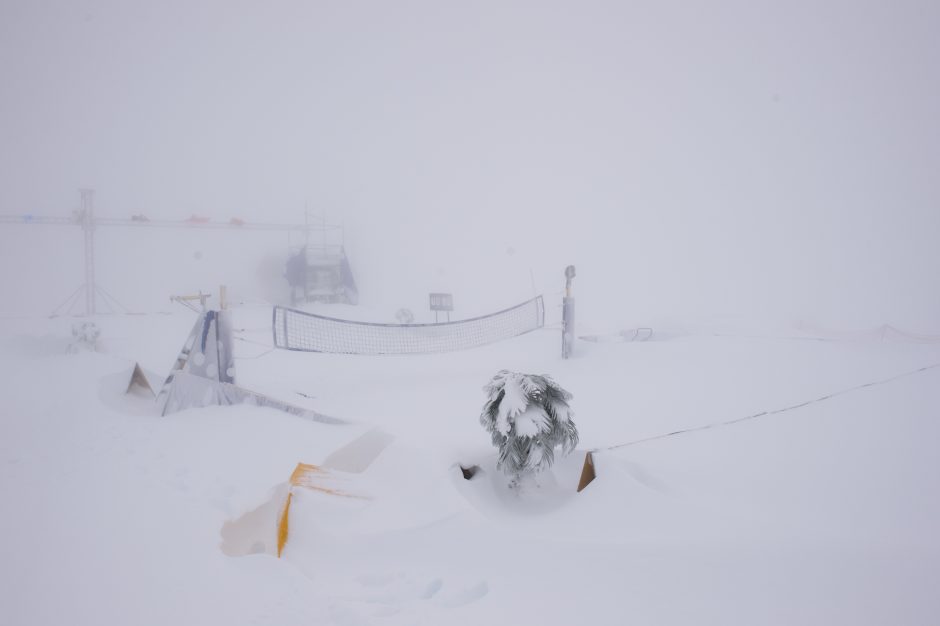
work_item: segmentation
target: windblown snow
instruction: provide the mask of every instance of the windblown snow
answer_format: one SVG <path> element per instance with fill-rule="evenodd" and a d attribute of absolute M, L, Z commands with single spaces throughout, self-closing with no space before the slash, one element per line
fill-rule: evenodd
<path fill-rule="evenodd" d="M 267 352 L 269 308 L 236 308 L 238 383 L 351 422 L 334 426 L 252 406 L 209 407 L 158 418 L 151 397 L 124 393 L 134 361 L 163 376 L 193 321 L 190 314 L 97 318 L 99 351 L 67 352 L 70 320 L 6 319 L 0 340 L 3 409 L 0 424 L 0 535 L 0 623 L 37 625 L 296 624 L 933 624 L 940 613 L 940 498 L 940 466 L 935 449 L 940 438 L 940 369 L 915 370 L 940 362 L 940 344 L 865 337 L 829 340 L 794 331 L 737 336 L 675 330 L 641 343 L 579 343 L 575 359 L 559 360 L 557 331 L 543 331 L 488 347 L 448 355 L 368 357 Z M 582 446 L 532 483 L 510 490 L 478 418 L 486 382 L 503 369 L 549 374 L 569 391 Z M 292 488 L 289 539 L 277 559 L 275 525 L 295 466 L 302 461 L 323 468 L 317 489 Z M 607 447 L 794 405 L 849 389 L 846 393 L 780 413 L 605 451 Z M 580 493 L 575 492 L 586 450 L 593 450 L 598 478 Z M 538 430 L 525 412 L 515 415 L 516 428 Z M 480 469 L 466 481 L 460 467 Z"/>

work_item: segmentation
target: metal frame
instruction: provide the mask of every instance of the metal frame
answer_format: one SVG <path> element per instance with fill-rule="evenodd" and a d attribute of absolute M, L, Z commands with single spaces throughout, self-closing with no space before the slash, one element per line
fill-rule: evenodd
<path fill-rule="evenodd" d="M 72 225 L 81 227 L 84 235 L 84 283 L 73 292 L 53 313 L 54 316 L 67 305 L 69 314 L 77 301 L 78 294 L 84 293 L 85 305 L 85 315 L 96 315 L 98 297 L 114 311 L 115 304 L 122 308 L 115 298 L 106 292 L 96 283 L 95 270 L 95 230 L 100 226 L 114 226 L 136 228 L 174 228 L 208 230 L 254 230 L 300 232 L 307 234 L 325 227 L 308 224 L 284 224 L 243 222 L 237 219 L 226 223 L 218 222 L 183 220 L 152 220 L 146 219 L 96 218 L 94 214 L 94 189 L 80 189 L 81 207 L 71 218 L 47 216 L 35 216 L 30 214 L 14 215 L 0 215 L 0 224 L 19 224 Z"/>

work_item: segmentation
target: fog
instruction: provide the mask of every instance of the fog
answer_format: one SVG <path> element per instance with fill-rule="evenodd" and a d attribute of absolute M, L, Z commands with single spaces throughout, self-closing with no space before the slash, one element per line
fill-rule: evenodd
<path fill-rule="evenodd" d="M 576 264 L 579 320 L 602 331 L 640 324 L 734 319 L 755 322 L 808 321 L 846 329 L 889 323 L 920 332 L 940 331 L 940 4 L 933 2 L 238 2 L 1 1 L 0 16 L 0 214 L 68 215 L 79 206 L 79 187 L 95 188 L 95 212 L 102 217 L 184 219 L 196 214 L 220 221 L 303 222 L 305 209 L 345 226 L 346 243 L 364 304 L 382 311 L 407 306 L 427 317 L 427 291 L 453 291 L 459 318 L 562 289 L 564 266 Z M 285 233 L 103 228 L 96 231 L 98 282 L 128 308 L 140 311 L 168 309 L 168 296 L 227 283 L 259 301 L 273 296 L 258 276 L 283 261 L 289 242 Z M 0 225 L 0 313 L 47 314 L 82 282 L 82 233 L 75 226 Z"/>

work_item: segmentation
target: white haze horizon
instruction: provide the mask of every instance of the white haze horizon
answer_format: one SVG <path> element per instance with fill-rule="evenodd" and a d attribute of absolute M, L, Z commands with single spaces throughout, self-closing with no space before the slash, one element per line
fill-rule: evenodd
<path fill-rule="evenodd" d="M 217 221 L 302 222 L 305 209 L 345 225 L 347 245 L 364 304 L 382 311 L 408 306 L 425 316 L 427 291 L 453 291 L 460 318 L 561 289 L 564 266 L 576 264 L 579 322 L 598 332 L 663 323 L 791 323 L 802 320 L 847 330 L 888 323 L 916 332 L 940 333 L 940 178 L 940 6 L 930 2 L 662 3 L 435 3 L 25 2 L 0 2 L 0 214 L 71 215 L 81 187 L 95 188 L 95 210 L 101 217 L 183 219 L 199 214 Z M 167 310 L 169 295 L 227 284 L 252 297 L 264 297 L 260 268 L 281 263 L 289 245 L 285 234 L 102 228 L 96 231 L 98 282 L 132 311 Z M 46 315 L 82 282 L 82 236 L 78 227 L 0 224 L 0 314 Z"/>

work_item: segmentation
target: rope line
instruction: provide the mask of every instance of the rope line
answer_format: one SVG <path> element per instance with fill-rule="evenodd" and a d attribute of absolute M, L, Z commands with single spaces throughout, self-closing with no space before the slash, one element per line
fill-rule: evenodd
<path fill-rule="evenodd" d="M 272 344 L 267 344 L 260 342 L 233 335 L 233 339 L 239 341 L 250 344 L 252 344 L 267 348 L 269 348 L 263 352 L 249 357 L 244 357 L 236 356 L 235 359 L 243 360 L 258 359 L 274 351 L 276 349 L 270 345 Z"/>
<path fill-rule="evenodd" d="M 915 375 L 933 369 L 940 368 L 940 363 L 936 363 L 887 378 L 869 382 L 856 386 L 838 391 L 796 404 L 772 410 L 765 411 L 742 417 L 674 431 L 608 447 L 596 448 L 592 452 L 609 451 L 639 444 L 692 432 L 700 431 L 732 425 L 746 421 L 778 414 L 799 409 L 815 403 L 822 402 L 846 394 L 875 386 L 887 384 L 903 378 Z"/>

